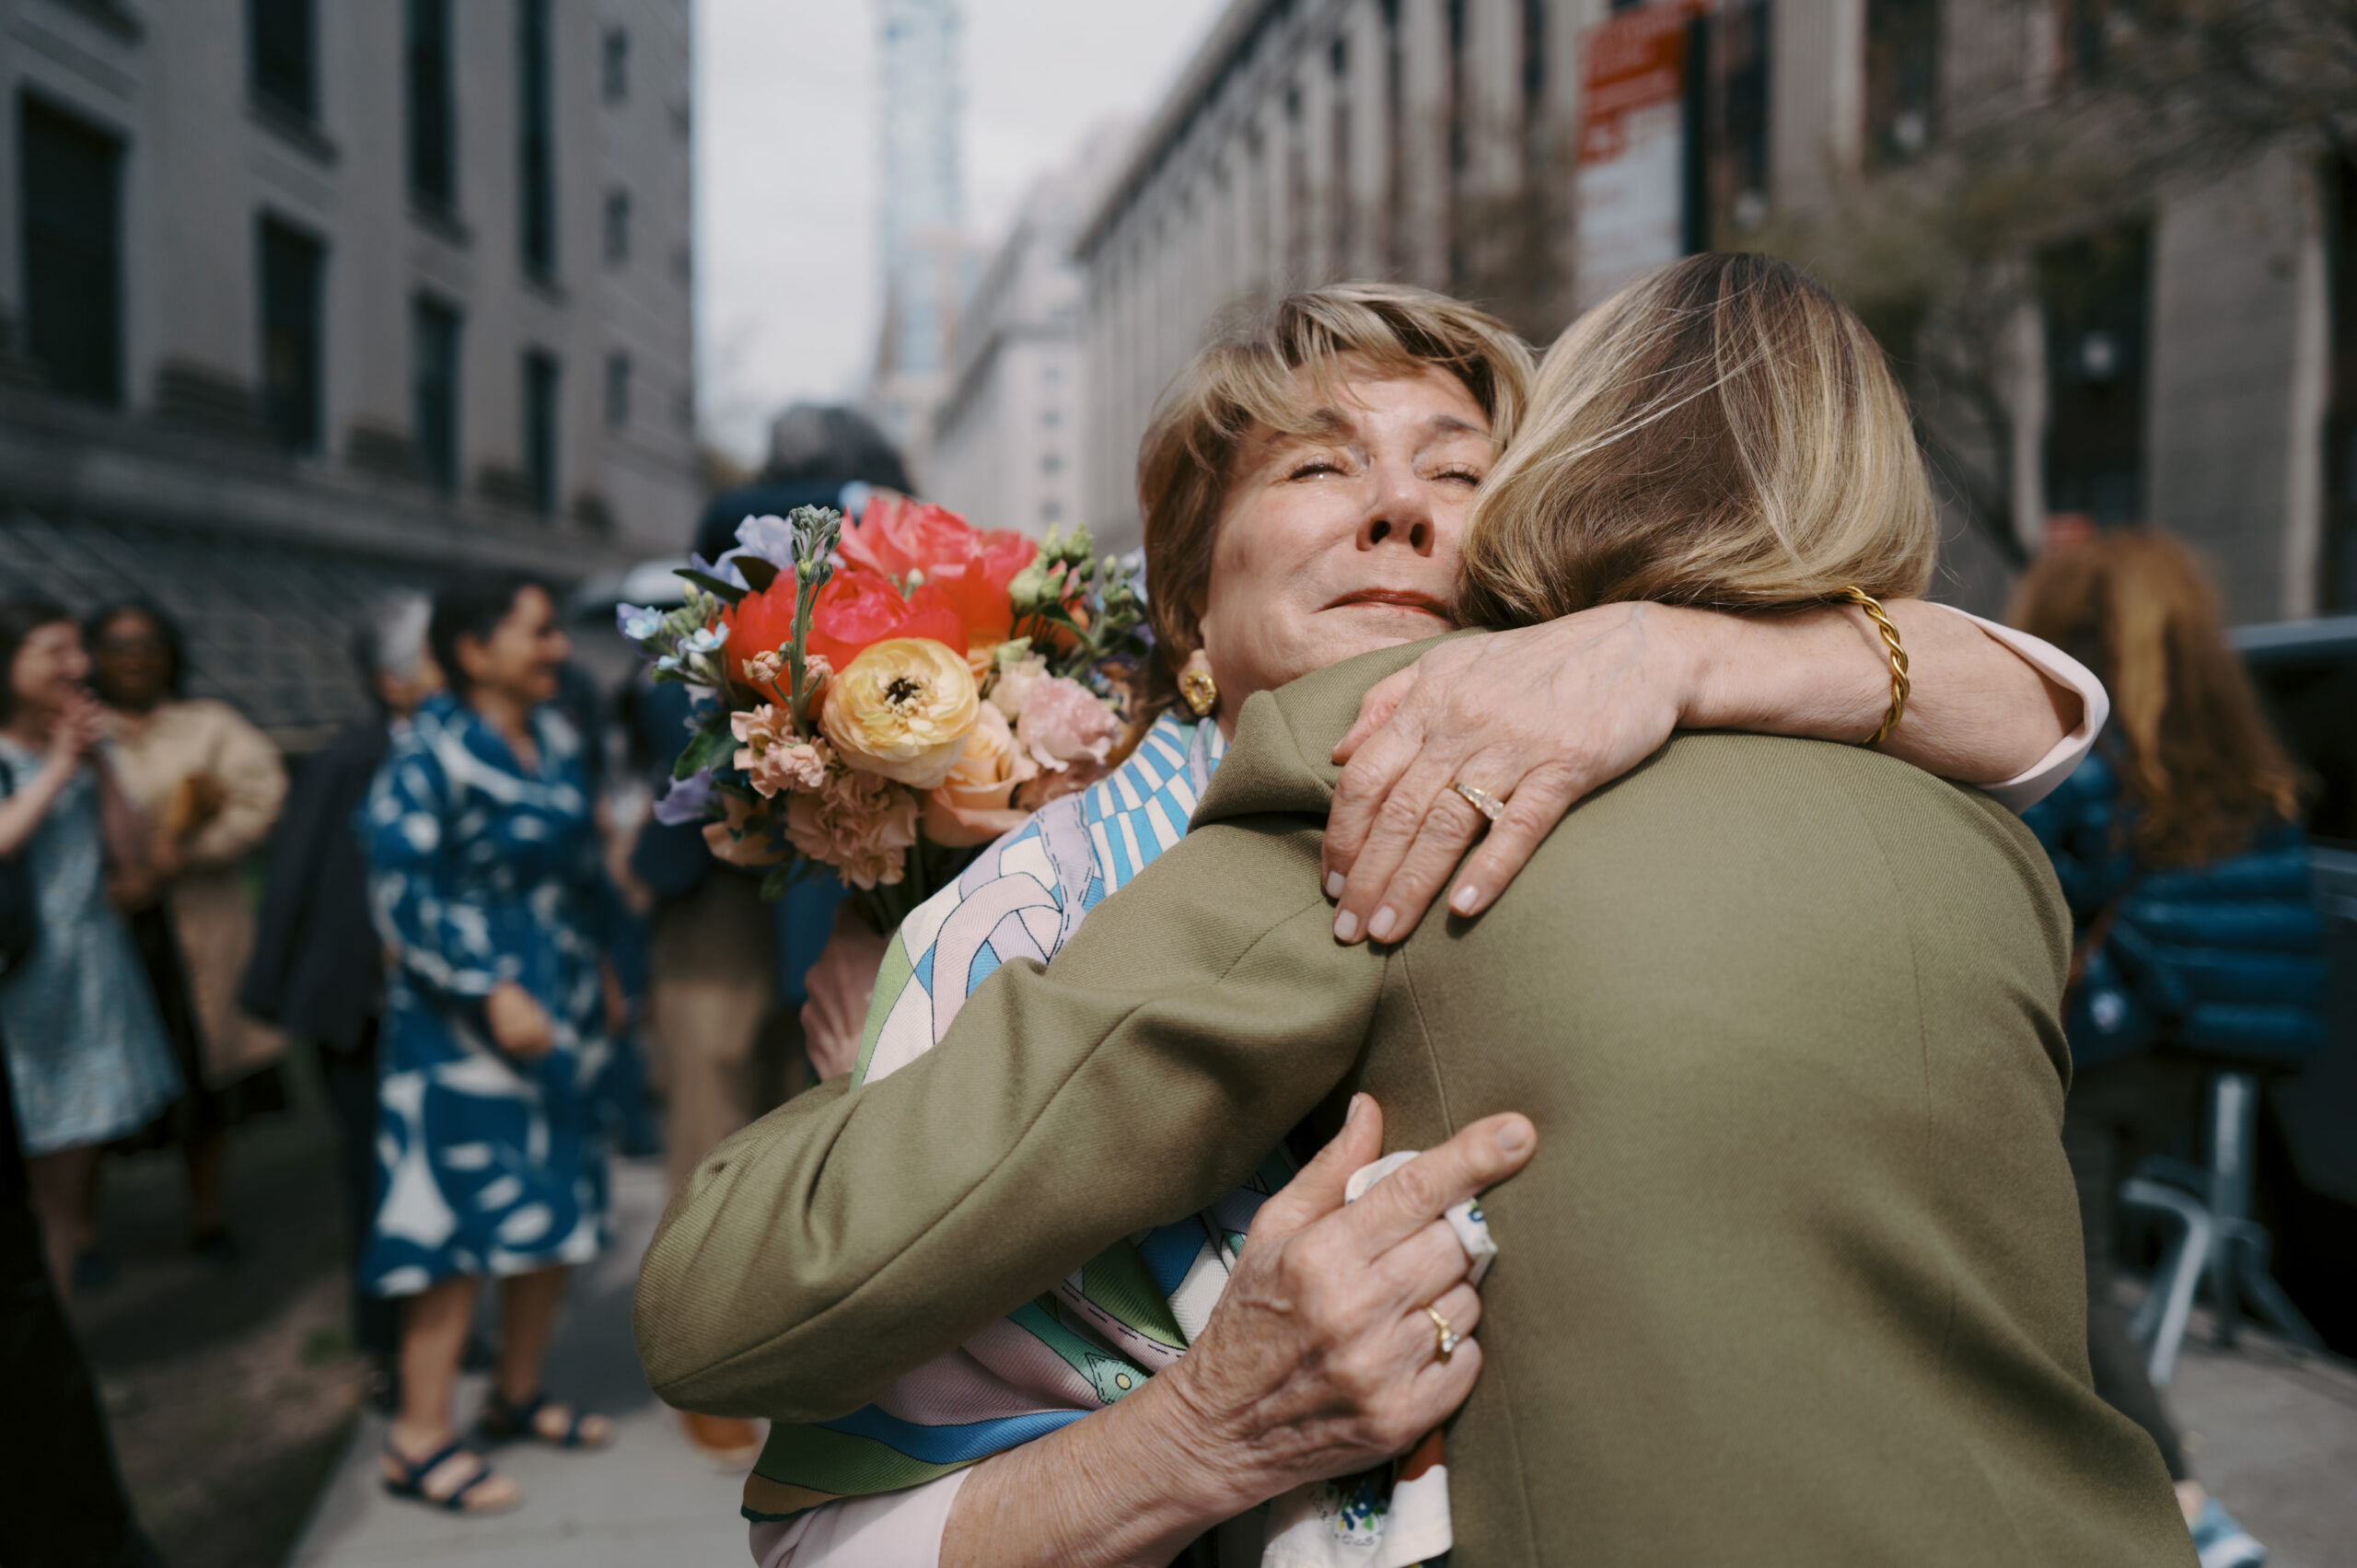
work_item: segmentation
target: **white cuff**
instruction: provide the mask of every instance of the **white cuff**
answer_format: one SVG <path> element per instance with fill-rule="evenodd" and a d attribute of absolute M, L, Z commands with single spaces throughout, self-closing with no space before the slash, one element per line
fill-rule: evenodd
<path fill-rule="evenodd" d="M 955 1498 L 971 1470 L 970 1466 L 911 1489 L 833 1503 L 780 1523 L 753 1524 L 750 1532 L 751 1554 L 760 1568 L 938 1568 L 941 1543 Z"/>
<path fill-rule="evenodd" d="M 2100 680 L 2086 667 L 2039 637 L 1958 610 L 2052 681 L 2075 691 L 2084 706 L 2080 724 L 2036 763 L 2013 778 L 1981 788 L 2017 814 L 2040 801 L 2072 773 L 2092 748 L 2109 714 L 2109 696 Z"/>

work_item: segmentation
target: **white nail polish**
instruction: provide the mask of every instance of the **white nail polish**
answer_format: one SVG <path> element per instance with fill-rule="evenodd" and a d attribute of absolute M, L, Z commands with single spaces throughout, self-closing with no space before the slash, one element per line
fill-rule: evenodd
<path fill-rule="evenodd" d="M 1371 939 L 1378 942 L 1387 940 L 1399 921 L 1395 912 L 1387 907 L 1378 910 L 1370 922 L 1368 934 Z"/>
<path fill-rule="evenodd" d="M 1451 897 L 1450 903 L 1452 909 L 1460 915 L 1469 915 L 1473 912 L 1480 901 L 1480 890 L 1470 883 L 1459 887 Z"/>
<path fill-rule="evenodd" d="M 1334 923 L 1334 935 L 1338 940 L 1346 944 L 1354 941 L 1358 931 L 1356 917 L 1345 910 L 1338 913 Z"/>
<path fill-rule="evenodd" d="M 1329 899 L 1339 899 L 1341 895 L 1346 881 L 1342 873 L 1331 871 L 1327 877 L 1325 883 L 1325 892 Z"/>

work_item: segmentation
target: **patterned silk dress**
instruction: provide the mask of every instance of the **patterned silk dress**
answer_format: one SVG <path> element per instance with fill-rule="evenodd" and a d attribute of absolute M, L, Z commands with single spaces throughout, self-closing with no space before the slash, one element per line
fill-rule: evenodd
<path fill-rule="evenodd" d="M 377 1295 L 410 1295 L 454 1275 L 510 1275 L 592 1260 L 607 1242 L 608 1188 L 600 1082 L 613 1054 L 604 1029 L 597 929 L 601 868 L 577 733 L 551 707 L 532 716 L 538 767 L 527 770 L 505 740 L 470 708 L 445 695 L 426 703 L 380 769 L 361 818 L 376 925 L 393 955 L 383 1028 L 377 1144 L 382 1192 L 361 1272 Z M 510 980 L 538 999 L 554 1024 L 555 1049 L 535 1062 L 512 1058 L 495 1047 L 485 1022 L 485 998 Z"/>
<path fill-rule="evenodd" d="M 1120 1399 L 1182 1354 L 1215 1303 L 1260 1200 L 1291 1177 L 1290 1157 L 1275 1150 L 1250 1182 L 1201 1214 L 1120 1243 L 964 1346 L 896 1381 L 875 1404 L 833 1422 L 776 1424 L 744 1493 L 743 1513 L 756 1524 L 756 1560 L 778 1526 L 828 1502 L 914 1487 L 1057 1429 Z M 1047 806 L 989 848 L 956 881 L 912 912 L 888 946 L 854 1079 L 874 1082 L 925 1052 L 946 1034 L 966 998 L 1004 962 L 1051 959 L 1096 906 L 1180 839 L 1225 746 L 1214 724 L 1161 716 L 1131 758 L 1102 783 Z"/>

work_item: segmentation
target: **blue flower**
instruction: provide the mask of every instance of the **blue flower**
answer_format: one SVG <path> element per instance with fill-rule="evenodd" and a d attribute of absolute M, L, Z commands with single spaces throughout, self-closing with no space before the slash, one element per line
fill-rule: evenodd
<path fill-rule="evenodd" d="M 679 656 L 688 657 L 716 653 L 725 645 L 726 635 L 725 631 L 716 627 L 706 626 L 696 628 L 681 635 L 677 645 Z"/>
<path fill-rule="evenodd" d="M 688 778 L 673 782 L 668 793 L 654 804 L 652 813 L 655 820 L 665 826 L 676 827 L 698 824 L 707 819 L 717 795 L 710 770 L 701 770 Z"/>
<path fill-rule="evenodd" d="M 662 630 L 666 617 L 665 610 L 622 603 L 616 606 L 617 625 L 622 635 L 633 642 L 643 643 L 655 636 Z"/>

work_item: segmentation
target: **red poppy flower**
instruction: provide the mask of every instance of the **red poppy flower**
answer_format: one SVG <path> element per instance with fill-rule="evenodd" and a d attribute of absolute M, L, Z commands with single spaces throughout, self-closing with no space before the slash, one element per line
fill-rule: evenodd
<path fill-rule="evenodd" d="M 911 573 L 921 573 L 925 583 L 941 590 L 956 607 L 965 626 L 970 648 L 990 647 L 1009 639 L 1013 619 L 1007 584 L 1036 557 L 1037 542 L 1014 530 L 979 530 L 946 508 L 884 493 L 871 500 L 855 526 L 845 528 L 841 547 L 846 561 L 879 575 L 905 581 Z"/>

